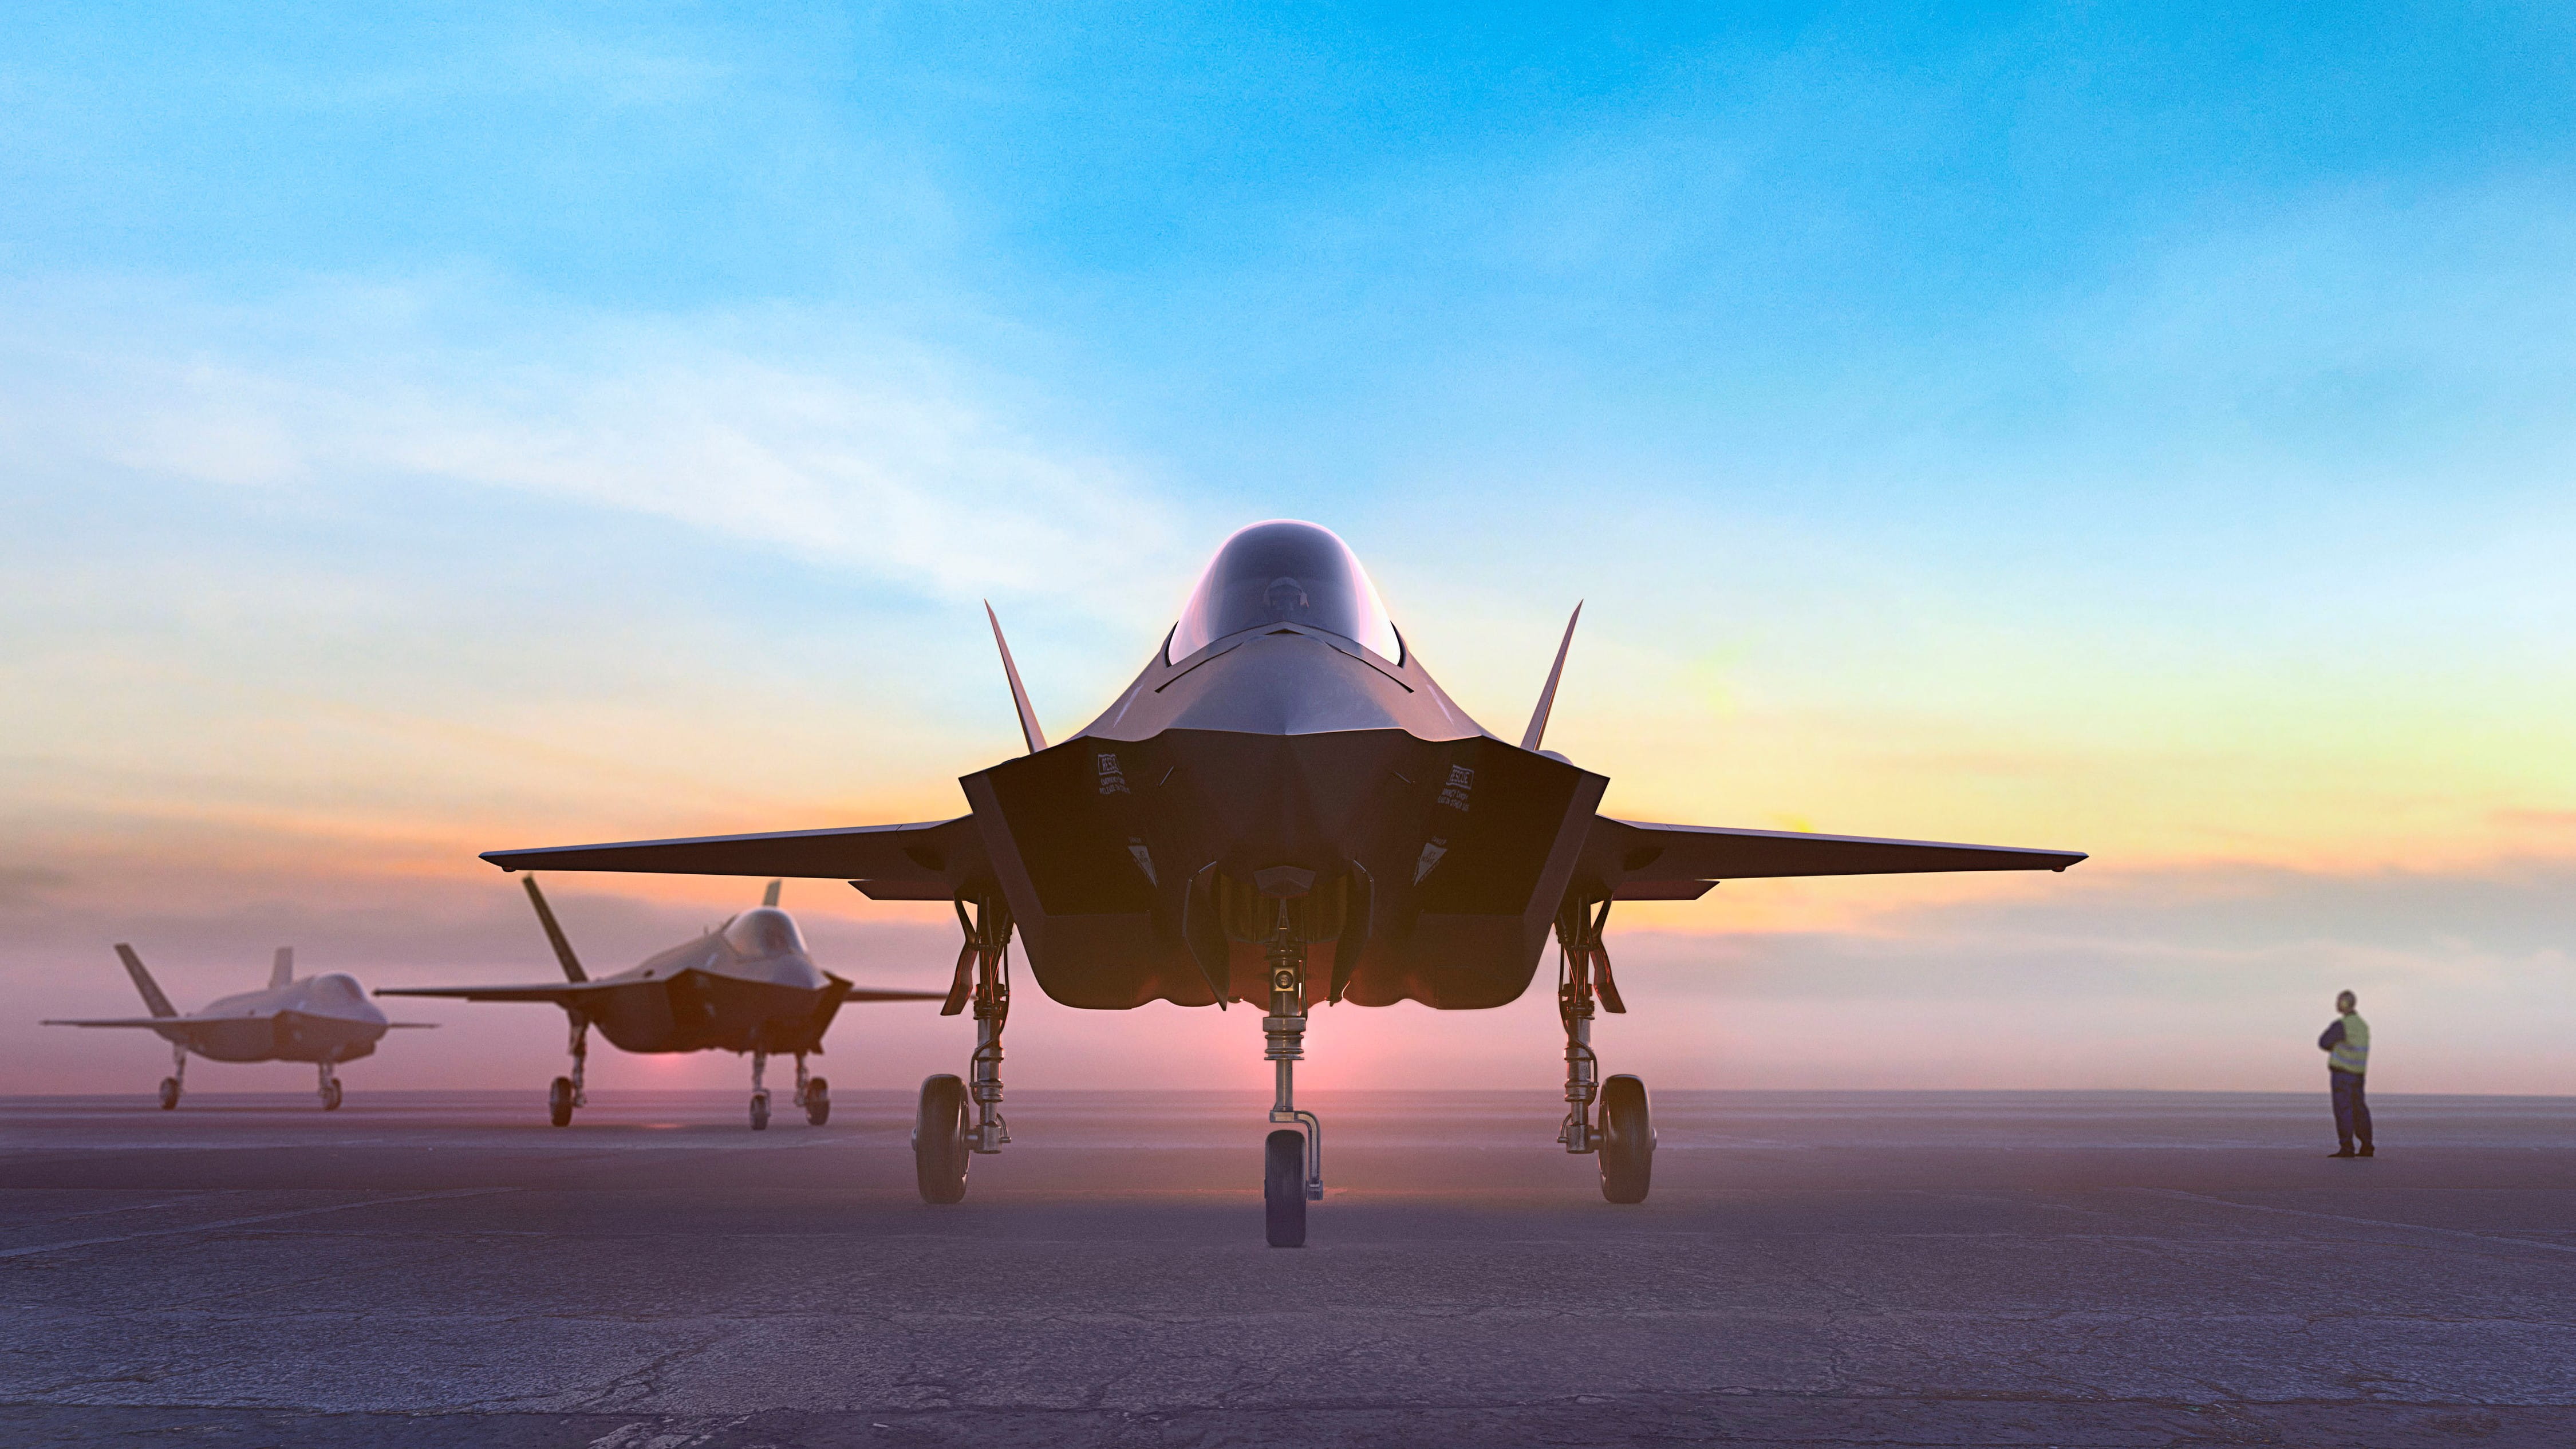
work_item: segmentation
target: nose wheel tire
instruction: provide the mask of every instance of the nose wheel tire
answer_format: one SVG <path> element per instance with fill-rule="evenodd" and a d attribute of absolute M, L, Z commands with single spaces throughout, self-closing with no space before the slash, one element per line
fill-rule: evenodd
<path fill-rule="evenodd" d="M 1291 1128 L 1272 1131 L 1266 1139 L 1264 1178 L 1266 1238 L 1270 1247 L 1303 1247 L 1306 1234 L 1306 1140 L 1304 1134 Z"/>
<path fill-rule="evenodd" d="M 818 1127 L 827 1124 L 830 1112 L 830 1104 L 828 1084 L 824 1078 L 816 1077 L 810 1081 L 803 1104 L 809 1125 Z"/>
<path fill-rule="evenodd" d="M 1646 1090 L 1640 1078 L 1625 1074 L 1609 1077 L 1602 1085 L 1600 1103 L 1601 1140 L 1598 1152 L 1602 1191 L 1606 1200 L 1615 1204 L 1635 1204 L 1644 1201 L 1649 1192 L 1655 1140 Z"/>
<path fill-rule="evenodd" d="M 551 1083 L 548 1096 L 551 1125 L 562 1127 L 570 1125 L 573 1117 L 576 1095 L 573 1083 L 569 1077 L 558 1077 Z"/>
<path fill-rule="evenodd" d="M 164 1078 L 158 1087 L 158 1102 L 161 1110 L 174 1110 L 181 1098 L 181 1088 L 177 1078 Z"/>
<path fill-rule="evenodd" d="M 322 1106 L 325 1111 L 337 1110 L 343 1103 L 343 1088 L 335 1079 L 324 1086 L 321 1093 Z"/>
<path fill-rule="evenodd" d="M 967 1173 L 971 1159 L 967 1139 L 967 1093 L 963 1081 L 953 1074 L 929 1076 L 923 1083 L 912 1142 L 919 1190 L 925 1204 L 955 1204 L 966 1195 Z"/>
<path fill-rule="evenodd" d="M 750 1128 L 755 1131 L 765 1130 L 769 1122 L 770 1112 L 769 1094 L 765 1091 L 754 1092 L 750 1100 L 749 1111 Z"/>

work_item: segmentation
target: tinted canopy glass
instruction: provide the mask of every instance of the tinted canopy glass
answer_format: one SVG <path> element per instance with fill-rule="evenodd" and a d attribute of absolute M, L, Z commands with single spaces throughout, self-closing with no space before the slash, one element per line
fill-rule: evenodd
<path fill-rule="evenodd" d="M 723 933 L 728 943 L 743 956 L 763 957 L 802 952 L 804 948 L 800 935 L 790 916 L 786 912 L 772 908 L 756 908 L 743 913 L 728 924 Z"/>
<path fill-rule="evenodd" d="M 1400 659 L 1400 642 L 1378 593 L 1353 552 L 1331 531 L 1309 523 L 1282 520 L 1254 524 L 1235 533 L 1219 549 L 1201 577 L 1182 614 L 1169 647 L 1169 658 L 1177 663 L 1219 638 L 1267 624 L 1286 623 L 1321 629 L 1359 643 L 1390 660 Z"/>

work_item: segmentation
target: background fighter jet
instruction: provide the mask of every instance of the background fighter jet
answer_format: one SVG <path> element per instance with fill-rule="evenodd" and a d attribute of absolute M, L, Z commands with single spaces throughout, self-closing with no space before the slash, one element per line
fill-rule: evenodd
<path fill-rule="evenodd" d="M 771 1103 L 763 1079 L 769 1054 L 792 1053 L 796 1062 L 796 1103 L 817 1127 L 829 1119 L 828 1081 L 807 1073 L 806 1056 L 822 1053 L 821 1038 L 845 1001 L 941 1000 L 942 993 L 863 989 L 814 965 L 792 918 L 777 906 L 781 882 L 771 881 L 761 907 L 744 912 L 695 940 L 659 953 L 627 971 L 595 981 L 588 977 L 533 877 L 523 883 L 567 981 L 538 985 L 383 989 L 377 995 L 547 1002 L 563 1007 L 570 1021 L 571 1076 L 554 1078 L 549 1091 L 550 1118 L 557 1127 L 569 1125 L 575 1108 L 586 1104 L 584 1077 L 587 1032 L 594 1023 L 619 1049 L 640 1054 L 721 1049 L 752 1054 L 751 1128 L 766 1130 Z"/>
<path fill-rule="evenodd" d="M 874 899 L 952 899 L 966 936 L 945 1012 L 972 1004 L 979 1031 L 967 1085 L 948 1075 L 924 1083 L 914 1141 L 920 1189 L 931 1202 L 962 1198 L 969 1155 L 1002 1147 L 1001 1034 L 1009 1002 L 1008 946 L 1016 931 L 1039 986 L 1059 1003 L 1096 1009 L 1259 1002 L 1277 1089 L 1264 1167 L 1269 1241 L 1302 1244 L 1307 1201 L 1322 1196 L 1320 1123 L 1293 1103 L 1293 1076 L 1312 999 L 1382 1005 L 1411 999 L 1439 1009 L 1499 1007 L 1526 991 L 1551 933 L 1559 946 L 1558 999 L 1567 1037 L 1565 1149 L 1598 1154 L 1604 1195 L 1613 1202 L 1640 1202 L 1649 1188 L 1654 1140 L 1646 1091 L 1633 1075 L 1601 1080 L 1589 1036 L 1596 1010 L 1624 1011 L 1601 934 L 1617 899 L 1695 899 L 1724 878 L 2067 868 L 2081 853 L 1629 822 L 1594 813 L 1608 780 L 1540 747 L 1574 623 L 1517 745 L 1484 730 L 1442 692 L 1396 628 L 1358 560 L 1335 534 L 1307 522 L 1275 521 L 1247 526 L 1222 544 L 1156 654 L 1106 712 L 1064 743 L 1048 747 L 995 619 L 993 625 L 1029 754 L 962 778 L 969 813 L 949 821 L 487 853 L 499 867 L 844 877 Z"/>
<path fill-rule="evenodd" d="M 317 1064 L 322 1107 L 329 1111 L 341 1106 L 344 1094 L 334 1072 L 337 1064 L 369 1056 L 388 1029 L 422 1029 L 435 1024 L 390 1022 L 351 976 L 335 973 L 295 980 L 292 947 L 278 947 L 267 988 L 218 999 L 196 1015 L 178 1015 L 131 945 L 120 943 L 114 948 L 152 1015 L 137 1018 L 46 1021 L 42 1024 L 95 1028 L 145 1028 L 173 1044 L 174 1073 L 159 1084 L 159 1106 L 174 1109 L 183 1094 L 186 1059 L 191 1052 L 212 1060 L 230 1062 L 293 1061 Z"/>

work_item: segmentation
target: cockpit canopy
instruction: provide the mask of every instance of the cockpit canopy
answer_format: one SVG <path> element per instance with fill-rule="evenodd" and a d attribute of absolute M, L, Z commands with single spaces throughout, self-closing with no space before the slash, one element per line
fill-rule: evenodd
<path fill-rule="evenodd" d="M 761 907 L 742 912 L 724 927 L 722 935 L 731 948 L 744 957 L 764 958 L 803 952 L 805 948 L 797 928 L 788 913 L 775 908 Z"/>
<path fill-rule="evenodd" d="M 1391 661 L 1401 661 L 1401 642 L 1376 589 L 1353 552 L 1330 530 L 1301 521 L 1277 520 L 1250 525 L 1236 532 L 1220 547 L 1195 586 L 1168 646 L 1168 660 L 1177 663 L 1225 636 L 1275 622 L 1315 628 L 1348 638 Z"/>

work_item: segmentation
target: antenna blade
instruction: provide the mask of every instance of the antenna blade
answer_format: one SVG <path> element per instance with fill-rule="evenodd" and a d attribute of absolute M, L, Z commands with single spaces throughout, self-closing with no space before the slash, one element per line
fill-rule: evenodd
<path fill-rule="evenodd" d="M 777 907 L 779 903 L 783 880 L 774 879 L 768 883 L 764 893 L 762 903 L 764 907 Z"/>
<path fill-rule="evenodd" d="M 1520 745 L 1522 749 L 1535 752 L 1540 748 L 1576 625 L 1579 621 L 1582 604 L 1579 600 L 1572 614 L 1541 696 Z"/>
<path fill-rule="evenodd" d="M 283 946 L 276 949 L 268 989 L 275 990 L 285 988 L 293 983 L 293 947 Z"/>
<path fill-rule="evenodd" d="M 1033 754 L 1048 747 L 995 613 L 988 600 L 984 602 L 1008 680 L 1028 751 Z"/>
<path fill-rule="evenodd" d="M 578 983 L 589 979 L 578 960 L 571 945 L 539 888 L 535 878 L 532 874 L 523 877 L 523 884 L 539 918 L 543 929 L 568 980 Z"/>

